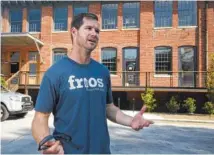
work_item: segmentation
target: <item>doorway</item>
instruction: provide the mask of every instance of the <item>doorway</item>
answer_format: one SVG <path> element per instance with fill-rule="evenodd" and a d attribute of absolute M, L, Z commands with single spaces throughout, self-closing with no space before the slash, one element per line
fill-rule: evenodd
<path fill-rule="evenodd" d="M 124 48 L 123 51 L 123 86 L 138 86 L 139 84 L 139 72 L 136 71 L 139 71 L 139 49 L 135 47 L 130 47 L 132 48 Z"/>

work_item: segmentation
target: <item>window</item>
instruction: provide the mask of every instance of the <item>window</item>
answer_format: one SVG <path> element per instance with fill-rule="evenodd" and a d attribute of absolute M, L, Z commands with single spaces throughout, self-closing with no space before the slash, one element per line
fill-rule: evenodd
<path fill-rule="evenodd" d="M 139 17 L 140 11 L 139 6 L 139 2 L 135 2 L 137 3 L 124 3 L 123 6 L 123 27 L 126 28 L 139 28 Z"/>
<path fill-rule="evenodd" d="M 156 47 L 155 50 L 155 70 L 156 74 L 171 74 L 172 68 L 172 51 L 171 47 Z"/>
<path fill-rule="evenodd" d="M 62 58 L 67 56 L 67 51 L 64 49 L 54 49 L 53 62 L 53 64 L 62 59 Z"/>
<path fill-rule="evenodd" d="M 37 71 L 38 56 L 39 56 L 37 51 L 31 51 L 28 53 L 29 67 L 29 75 L 31 76 L 35 76 Z"/>
<path fill-rule="evenodd" d="M 178 50 L 179 54 L 179 58 L 178 63 L 179 67 L 179 71 L 183 71 L 178 73 L 179 77 L 178 76 L 179 83 L 178 83 L 180 87 L 192 87 L 196 86 L 196 78 L 197 80 L 196 72 L 193 72 L 197 70 L 196 47 L 192 46 L 182 46 L 181 48 L 180 46 Z"/>
<path fill-rule="evenodd" d="M 113 74 L 117 74 L 116 73 L 115 71 L 117 70 L 116 67 L 116 62 L 117 58 L 116 49 L 114 48 L 103 48 L 101 54 L 101 58 L 102 64 L 106 66 L 109 70 L 109 71 L 113 71 L 112 75 Z"/>
<path fill-rule="evenodd" d="M 102 4 L 102 29 L 116 29 L 117 27 L 117 16 L 118 4 Z"/>
<path fill-rule="evenodd" d="M 41 10 L 39 9 L 30 9 L 29 12 L 28 21 L 29 19 L 29 32 L 40 32 L 41 28 Z"/>
<path fill-rule="evenodd" d="M 179 26 L 196 26 L 197 20 L 196 22 L 197 18 L 197 16 L 196 5 L 197 1 L 178 1 L 178 12 L 179 22 Z"/>
<path fill-rule="evenodd" d="M 29 66 L 29 75 L 31 76 L 35 76 L 36 75 L 36 71 L 37 65 L 36 63 L 30 63 Z"/>
<path fill-rule="evenodd" d="M 38 52 L 29 52 L 29 53 L 28 57 L 29 61 L 37 61 L 38 59 L 38 55 L 39 57 Z"/>
<path fill-rule="evenodd" d="M 22 10 L 11 10 L 10 13 L 10 31 L 13 32 L 22 32 Z"/>
<path fill-rule="evenodd" d="M 68 15 L 67 11 L 68 12 L 67 8 L 55 8 L 54 11 L 54 30 L 57 31 L 67 31 L 67 21 Z"/>
<path fill-rule="evenodd" d="M 179 47 L 179 70 L 182 71 L 195 71 L 196 65 L 196 52 L 195 47 L 189 46 L 182 46 L 184 47 Z"/>
<path fill-rule="evenodd" d="M 155 27 L 171 27 L 172 25 L 172 5 L 173 1 L 155 1 Z"/>
<path fill-rule="evenodd" d="M 11 57 L 10 60 L 12 62 L 19 62 L 20 57 L 20 53 L 18 52 L 12 52 L 10 56 Z"/>
<path fill-rule="evenodd" d="M 76 4 L 78 5 L 74 5 L 73 12 L 74 17 L 75 16 L 81 13 L 87 13 L 88 11 L 88 6 L 86 5 L 80 5 Z"/>

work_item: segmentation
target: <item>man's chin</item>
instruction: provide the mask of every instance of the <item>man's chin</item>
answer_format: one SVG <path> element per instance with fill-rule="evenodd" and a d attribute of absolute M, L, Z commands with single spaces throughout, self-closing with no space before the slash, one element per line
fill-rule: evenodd
<path fill-rule="evenodd" d="M 95 46 L 91 46 L 87 48 L 88 51 L 92 51 L 96 48 L 96 44 Z"/>

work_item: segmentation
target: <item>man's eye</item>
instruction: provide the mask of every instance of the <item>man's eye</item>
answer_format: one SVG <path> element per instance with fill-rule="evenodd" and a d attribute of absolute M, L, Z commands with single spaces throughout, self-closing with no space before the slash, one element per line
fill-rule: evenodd
<path fill-rule="evenodd" d="M 96 31 L 95 29 L 96 33 L 98 33 L 99 35 L 100 31 L 101 30 L 96 29 Z"/>
<path fill-rule="evenodd" d="M 93 28 L 89 27 L 86 29 L 90 30 Z"/>

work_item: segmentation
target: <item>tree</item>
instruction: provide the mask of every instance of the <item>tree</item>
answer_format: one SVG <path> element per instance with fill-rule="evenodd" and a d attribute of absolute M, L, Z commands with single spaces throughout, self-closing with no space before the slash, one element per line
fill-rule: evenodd
<path fill-rule="evenodd" d="M 211 59 L 207 75 L 207 84 L 206 82 L 207 86 L 208 92 L 207 96 L 210 102 L 214 103 L 214 54 L 212 54 L 211 57 Z"/>
<path fill-rule="evenodd" d="M 166 106 L 169 111 L 169 112 L 174 113 L 175 113 L 180 109 L 180 105 L 176 99 L 178 97 L 172 96 L 169 102 L 166 103 Z"/>
<path fill-rule="evenodd" d="M 158 105 L 155 104 L 156 100 L 154 97 L 154 90 L 149 88 L 148 88 L 145 93 L 142 93 L 141 96 L 142 99 L 147 108 L 147 109 L 149 112 L 154 110 L 154 108 Z"/>

